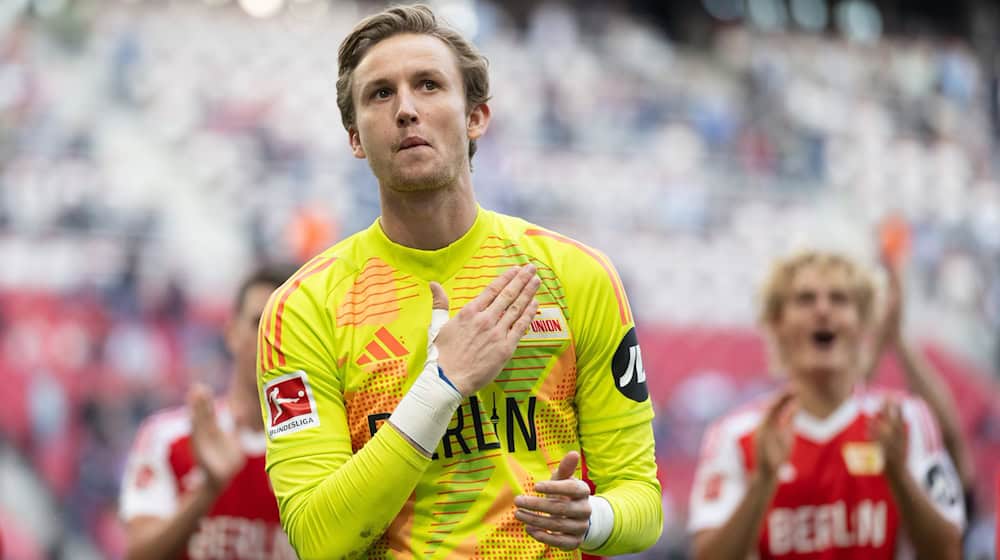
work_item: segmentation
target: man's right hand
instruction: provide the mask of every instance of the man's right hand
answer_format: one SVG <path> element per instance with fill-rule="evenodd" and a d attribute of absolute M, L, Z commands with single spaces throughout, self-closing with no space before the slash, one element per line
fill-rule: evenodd
<path fill-rule="evenodd" d="M 794 433 L 792 423 L 792 418 L 797 408 L 794 401 L 794 396 L 787 391 L 778 396 L 768 408 L 762 421 L 755 434 L 755 471 L 764 481 L 772 482 L 777 480 L 780 467 L 789 459 L 794 438 Z"/>
<path fill-rule="evenodd" d="M 535 265 L 528 264 L 507 270 L 499 276 L 443 326 L 434 341 L 438 351 L 438 364 L 447 377 L 464 397 L 471 395 L 494 380 L 504 365 L 512 356 L 521 337 L 526 331 L 538 308 L 538 304 L 534 297 L 540 284 Z M 431 288 L 436 308 L 442 306 L 446 310 L 448 299 L 441 285 L 431 282 Z"/>
<path fill-rule="evenodd" d="M 220 493 L 226 488 L 231 480 L 243 467 L 246 461 L 246 456 L 239 443 L 239 439 L 224 433 L 218 424 L 210 391 L 204 385 L 196 384 L 189 390 L 188 401 L 191 412 L 191 445 L 198 464 L 203 473 L 205 488 L 211 492 Z"/>

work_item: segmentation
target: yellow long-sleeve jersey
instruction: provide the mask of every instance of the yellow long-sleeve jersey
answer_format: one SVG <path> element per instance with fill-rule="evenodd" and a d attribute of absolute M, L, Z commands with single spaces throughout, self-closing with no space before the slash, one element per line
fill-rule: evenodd
<path fill-rule="evenodd" d="M 315 257 L 273 294 L 262 319 L 258 344 L 258 380 L 268 437 L 267 466 L 288 538 L 302 558 L 579 558 L 579 552 L 555 550 L 531 538 L 514 515 L 514 495 L 532 492 L 535 481 L 549 479 L 555 466 L 571 450 L 581 451 L 596 492 L 611 504 L 616 522 L 609 538 L 596 554 L 621 554 L 651 546 L 662 529 L 661 493 L 656 474 L 650 404 L 632 315 L 621 281 L 607 256 L 576 241 L 518 219 L 479 209 L 475 224 L 458 241 L 440 250 L 422 252 L 389 241 L 378 222 Z M 513 355 L 493 383 L 463 401 L 432 458 L 427 458 L 392 429 L 381 429 L 424 366 L 431 309 L 430 281 L 440 282 L 448 294 L 453 315 L 505 269 L 531 262 L 542 281 L 536 297 L 541 307 Z"/>

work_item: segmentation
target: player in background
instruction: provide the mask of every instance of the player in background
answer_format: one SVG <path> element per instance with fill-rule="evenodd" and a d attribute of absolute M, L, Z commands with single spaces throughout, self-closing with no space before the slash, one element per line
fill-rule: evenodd
<path fill-rule="evenodd" d="M 905 295 L 903 269 L 908 252 L 909 238 L 908 227 L 900 217 L 892 216 L 884 221 L 880 229 L 881 262 L 886 273 L 887 291 L 883 316 L 873 338 L 875 343 L 869 364 L 865 371 L 866 381 L 870 383 L 874 380 L 881 357 L 887 352 L 895 352 L 902 369 L 908 390 L 925 402 L 940 427 L 943 442 L 961 480 L 964 494 L 967 521 L 972 521 L 975 511 L 975 468 L 967 442 L 962 433 L 957 407 L 950 389 L 936 369 L 913 343 L 905 337 L 903 325 Z"/>
<path fill-rule="evenodd" d="M 763 290 L 761 320 L 780 366 L 787 376 L 787 386 L 774 398 L 733 413 L 717 422 L 706 433 L 692 491 L 689 523 L 696 559 L 745 559 L 755 551 L 760 559 L 892 559 L 906 545 L 900 542 L 904 533 L 920 558 L 960 558 L 960 537 L 964 519 L 961 488 L 930 412 L 922 400 L 904 395 L 859 390 L 863 363 L 862 341 L 871 322 L 874 289 L 866 273 L 850 259 L 832 253 L 806 252 L 776 263 Z"/>
<path fill-rule="evenodd" d="M 367 160 L 379 184 L 381 216 L 372 226 L 318 255 L 275 293 L 261 323 L 259 379 L 262 402 L 268 433 L 267 467 L 290 540 L 302 558 L 579 558 L 582 550 L 608 555 L 639 551 L 655 543 L 662 528 L 662 498 L 656 471 L 651 406 L 631 311 L 619 277 L 606 256 L 563 235 L 478 207 L 472 183 L 471 156 L 490 122 L 489 83 L 485 60 L 463 36 L 439 24 L 429 7 L 394 7 L 360 22 L 339 47 L 338 102 L 353 155 Z M 593 497 L 580 472 L 582 455 L 597 492 Z M 300 395 L 307 397 L 280 410 L 274 402 Z"/>
<path fill-rule="evenodd" d="M 265 443 L 255 376 L 257 325 L 269 295 L 294 271 L 281 267 L 263 267 L 248 277 L 239 288 L 232 317 L 225 330 L 225 342 L 233 357 L 234 371 L 226 396 L 216 401 L 204 385 L 194 385 L 188 395 L 188 406 L 157 413 L 143 423 L 129 456 L 119 504 L 127 535 L 126 558 L 140 560 L 169 559 L 291 559 L 296 558 L 280 525 L 276 502 L 264 470 Z"/>

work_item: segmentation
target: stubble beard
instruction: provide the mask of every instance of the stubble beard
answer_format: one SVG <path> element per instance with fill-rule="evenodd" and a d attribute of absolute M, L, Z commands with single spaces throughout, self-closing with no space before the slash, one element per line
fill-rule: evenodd
<path fill-rule="evenodd" d="M 392 191 L 406 193 L 425 192 L 441 190 L 453 184 L 457 179 L 457 174 L 454 169 L 455 165 L 449 165 L 445 163 L 441 163 L 426 171 L 408 170 L 393 166 L 390 170 L 388 180 L 382 184 Z"/>

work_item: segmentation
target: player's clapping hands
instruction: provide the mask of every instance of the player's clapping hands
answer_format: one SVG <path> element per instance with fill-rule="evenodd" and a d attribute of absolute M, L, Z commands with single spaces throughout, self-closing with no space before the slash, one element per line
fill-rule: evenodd
<path fill-rule="evenodd" d="M 534 297 L 540 284 L 535 265 L 528 264 L 505 271 L 492 282 L 474 299 L 467 304 L 441 328 L 434 342 L 438 349 L 438 365 L 463 396 L 468 396 L 492 382 L 512 355 L 521 337 L 534 317 L 538 307 Z M 442 306 L 447 309 L 448 298 L 439 284 L 432 282 L 431 287 L 436 308 Z"/>
<path fill-rule="evenodd" d="M 906 465 L 907 445 L 908 437 L 900 403 L 893 399 L 887 399 L 882 405 L 879 412 L 869 425 L 871 438 L 880 444 L 885 462 L 885 471 L 889 476 L 899 474 L 904 471 Z"/>
<path fill-rule="evenodd" d="M 794 438 L 792 419 L 797 409 L 794 397 L 790 392 L 783 392 L 766 410 L 764 418 L 757 430 L 754 437 L 755 443 L 755 451 L 756 473 L 765 480 L 772 481 L 777 479 L 779 468 L 789 459 Z"/>
<path fill-rule="evenodd" d="M 196 383 L 190 390 L 188 396 L 188 404 L 191 411 L 191 443 L 197 462 L 203 473 L 205 488 L 213 492 L 221 492 L 246 463 L 246 456 L 240 445 L 239 440 L 225 433 L 218 425 L 211 393 L 207 387 Z"/>
<path fill-rule="evenodd" d="M 515 497 L 516 512 L 515 517 L 525 524 L 527 533 L 540 542 L 565 550 L 573 550 L 580 546 L 588 529 L 591 512 L 591 506 L 588 500 L 590 489 L 585 482 L 572 476 L 581 458 L 577 452 L 571 451 L 562 460 L 550 480 L 536 483 L 534 490 L 543 497 L 523 495 Z"/>

